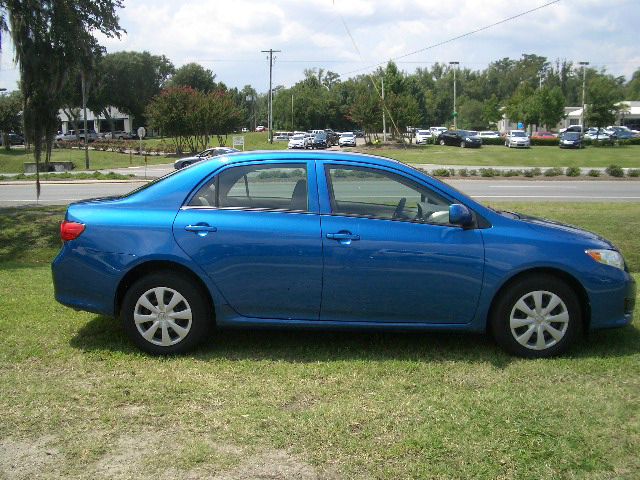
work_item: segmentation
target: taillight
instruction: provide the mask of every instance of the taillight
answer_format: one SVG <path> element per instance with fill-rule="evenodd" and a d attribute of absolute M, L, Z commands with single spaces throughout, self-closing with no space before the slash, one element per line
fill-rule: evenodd
<path fill-rule="evenodd" d="M 85 229 L 85 225 L 76 222 L 66 221 L 66 220 L 61 223 L 60 230 L 61 239 L 64 241 L 74 240 L 80 236 Z"/>

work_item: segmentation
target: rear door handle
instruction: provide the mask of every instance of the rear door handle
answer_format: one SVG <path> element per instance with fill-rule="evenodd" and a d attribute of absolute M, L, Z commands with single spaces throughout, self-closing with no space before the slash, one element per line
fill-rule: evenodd
<path fill-rule="evenodd" d="M 206 236 L 208 233 L 217 231 L 217 227 L 208 225 L 207 223 L 199 223 L 195 225 L 188 225 L 184 227 L 186 231 L 194 232 L 200 236 Z"/>

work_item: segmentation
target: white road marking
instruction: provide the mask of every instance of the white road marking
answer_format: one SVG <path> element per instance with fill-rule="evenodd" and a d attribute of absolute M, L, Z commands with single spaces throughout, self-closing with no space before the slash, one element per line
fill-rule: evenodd
<path fill-rule="evenodd" d="M 521 185 L 510 185 L 485 185 L 489 188 L 559 188 L 555 185 Z M 562 185 L 562 189 L 577 189 L 577 186 L 570 186 Z"/>
<path fill-rule="evenodd" d="M 603 199 L 612 200 L 617 199 L 640 200 L 640 196 L 600 196 L 568 195 L 470 195 L 471 197 L 476 198 L 540 198 L 563 199 Z"/>

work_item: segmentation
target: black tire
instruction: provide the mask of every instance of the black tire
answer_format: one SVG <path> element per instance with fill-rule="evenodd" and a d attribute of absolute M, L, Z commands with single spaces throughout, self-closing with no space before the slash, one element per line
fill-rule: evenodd
<path fill-rule="evenodd" d="M 460 146 L 462 148 L 466 148 L 466 144 L 465 141 L 461 141 Z"/>
<path fill-rule="evenodd" d="M 191 350 L 207 338 L 213 326 L 214 322 L 207 298 L 207 293 L 191 279 L 186 276 L 168 271 L 159 271 L 143 277 L 130 286 L 124 296 L 121 311 L 121 317 L 126 333 L 139 348 L 148 353 L 155 355 L 163 355 L 180 354 Z M 133 314 L 151 315 L 155 313 L 137 302 L 146 294 L 147 300 L 157 307 L 159 303 L 154 303 L 155 293 L 149 292 L 156 288 L 163 288 L 163 302 L 169 302 L 168 307 L 176 291 L 184 300 L 175 305 L 171 312 L 178 315 L 182 313 L 187 316 L 189 307 L 191 313 L 189 321 L 182 318 L 178 319 L 164 320 L 170 315 L 166 313 L 161 319 L 156 318 L 137 325 Z M 170 325 L 164 328 L 171 344 L 165 345 L 158 344 L 164 340 L 162 327 L 156 324 L 163 321 L 173 321 L 177 326 L 175 330 Z M 143 330 L 153 335 L 150 341 L 143 337 Z M 178 333 L 177 327 L 182 328 L 183 336 Z"/>
<path fill-rule="evenodd" d="M 439 142 L 439 143 L 441 146 L 445 146 L 446 144 L 445 140 L 443 139 L 442 138 Z"/>
<path fill-rule="evenodd" d="M 490 330 L 499 346 L 514 355 L 525 358 L 545 358 L 558 355 L 566 351 L 579 335 L 582 329 L 582 314 L 577 294 L 568 284 L 554 276 L 543 274 L 532 274 L 518 279 L 502 293 L 493 306 L 490 321 Z M 562 302 L 550 310 L 548 318 L 566 318 L 566 321 L 544 321 L 544 307 L 549 305 L 554 295 Z M 534 320 L 516 305 L 521 299 L 539 318 Z M 533 301 L 533 292 L 545 292 L 540 295 L 542 309 L 540 313 L 536 312 Z M 517 326 L 516 322 L 513 329 L 510 321 L 513 313 L 515 321 L 532 322 L 528 325 Z M 557 337 L 560 332 L 562 334 L 557 340 L 550 332 L 549 327 L 554 329 Z M 541 332 L 543 347 L 537 346 L 538 336 Z M 527 346 L 515 339 L 517 335 Z"/>

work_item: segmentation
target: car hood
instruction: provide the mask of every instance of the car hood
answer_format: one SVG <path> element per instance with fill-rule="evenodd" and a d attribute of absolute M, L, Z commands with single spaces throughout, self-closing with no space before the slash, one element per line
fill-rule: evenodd
<path fill-rule="evenodd" d="M 551 230 L 556 234 L 559 232 L 565 234 L 570 237 L 581 239 L 589 243 L 606 248 L 613 248 L 617 250 L 611 242 L 597 234 L 574 226 L 551 220 L 521 214 L 519 214 L 519 220 L 529 224 L 534 230 Z"/>

